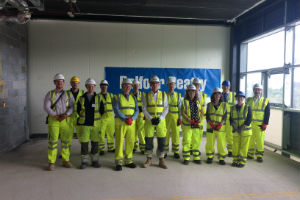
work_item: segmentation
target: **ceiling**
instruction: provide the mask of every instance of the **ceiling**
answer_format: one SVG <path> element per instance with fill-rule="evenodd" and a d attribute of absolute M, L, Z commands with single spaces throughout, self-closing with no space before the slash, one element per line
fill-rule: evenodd
<path fill-rule="evenodd" d="M 236 17 L 263 2 L 265 0 L 40 0 L 41 3 L 39 7 L 36 7 L 32 4 L 32 0 L 27 0 L 30 10 L 32 19 L 63 19 L 72 20 L 95 21 L 113 21 L 136 22 L 163 23 L 211 24 L 230 24 Z M 71 1 L 68 3 L 65 1 Z"/>

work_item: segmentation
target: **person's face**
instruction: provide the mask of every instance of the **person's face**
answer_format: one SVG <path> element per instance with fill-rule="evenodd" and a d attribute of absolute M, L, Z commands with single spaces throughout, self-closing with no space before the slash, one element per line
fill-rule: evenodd
<path fill-rule="evenodd" d="M 200 89 L 200 84 L 194 84 L 195 88 L 196 86 L 196 91 L 199 91 Z"/>
<path fill-rule="evenodd" d="M 240 107 L 244 102 L 244 100 L 245 98 L 241 96 L 238 96 L 237 98 L 237 102 Z"/>
<path fill-rule="evenodd" d="M 226 93 L 230 90 L 230 86 L 228 86 L 222 85 L 222 89 L 224 93 Z"/>
<path fill-rule="evenodd" d="M 217 92 L 218 93 L 214 93 L 215 103 L 218 103 L 219 102 L 221 97 L 221 93 Z"/>
<path fill-rule="evenodd" d="M 90 94 L 94 93 L 96 86 L 96 85 L 91 84 L 87 84 L 86 87 L 88 93 Z"/>
<path fill-rule="evenodd" d="M 190 99 L 194 99 L 196 91 L 194 90 L 188 90 L 188 94 Z"/>
<path fill-rule="evenodd" d="M 65 82 L 63 79 L 56 79 L 58 80 L 54 80 L 54 83 L 57 89 L 63 89 Z"/>
<path fill-rule="evenodd" d="M 153 92 L 157 92 L 159 88 L 160 84 L 159 82 L 157 83 L 151 83 L 150 85 Z"/>
<path fill-rule="evenodd" d="M 139 88 L 140 88 L 139 84 L 134 84 L 133 87 L 134 91 L 137 92 L 138 92 Z"/>
<path fill-rule="evenodd" d="M 168 85 L 169 91 L 174 91 L 175 87 L 175 83 L 169 83 Z"/>
<path fill-rule="evenodd" d="M 70 82 L 72 89 L 78 89 L 79 87 L 79 82 Z"/>
<path fill-rule="evenodd" d="M 254 92 L 254 96 L 257 97 L 261 96 L 262 92 L 262 89 L 256 88 L 252 91 Z"/>
<path fill-rule="evenodd" d="M 101 91 L 101 93 L 106 94 L 107 93 L 108 85 L 104 84 L 102 84 L 100 85 Z"/>
<path fill-rule="evenodd" d="M 130 91 L 132 87 L 132 85 L 127 83 L 126 84 L 122 84 L 122 89 L 124 94 L 129 94 Z"/>

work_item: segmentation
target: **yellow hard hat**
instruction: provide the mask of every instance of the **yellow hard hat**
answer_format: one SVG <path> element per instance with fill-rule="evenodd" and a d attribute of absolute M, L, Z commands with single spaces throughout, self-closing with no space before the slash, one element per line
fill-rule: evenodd
<path fill-rule="evenodd" d="M 71 82 L 80 82 L 80 80 L 77 76 L 73 76 L 70 81 Z"/>

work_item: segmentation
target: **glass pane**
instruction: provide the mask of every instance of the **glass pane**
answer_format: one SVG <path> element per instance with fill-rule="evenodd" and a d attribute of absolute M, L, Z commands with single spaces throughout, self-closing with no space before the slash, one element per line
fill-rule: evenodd
<path fill-rule="evenodd" d="M 300 109 L 300 79 L 297 77 L 300 77 L 300 68 L 296 67 L 298 68 L 295 68 L 294 73 L 294 82 L 293 93 L 294 91 L 293 102 L 294 103 L 293 107 L 296 108 Z"/>
<path fill-rule="evenodd" d="M 297 27 L 296 25 L 295 32 L 295 49 L 294 60 L 294 64 L 296 65 L 300 64 L 300 25 L 298 25 Z"/>
<path fill-rule="evenodd" d="M 256 83 L 260 83 L 261 85 L 261 73 L 250 73 L 252 74 L 247 74 L 247 85 L 246 96 L 248 97 L 253 96 L 253 85 Z"/>
<path fill-rule="evenodd" d="M 242 76 L 244 77 L 240 78 L 240 86 L 239 90 L 245 92 L 246 88 L 246 76 Z"/>
<path fill-rule="evenodd" d="M 291 70 L 290 69 L 290 74 L 285 74 L 285 89 L 284 102 L 285 106 L 290 107 L 291 107 L 291 93 L 292 89 L 291 86 L 292 88 L 291 84 L 292 80 L 291 78 L 292 78 L 291 74 Z"/>
<path fill-rule="evenodd" d="M 277 74 L 275 75 L 271 75 L 269 79 L 268 80 L 268 95 L 267 93 L 269 100 L 270 98 L 270 103 L 275 103 L 282 104 L 283 90 L 283 74 Z"/>
<path fill-rule="evenodd" d="M 291 28 L 290 29 L 286 31 L 286 50 L 285 63 L 288 64 L 293 64 L 292 60 L 293 58 L 293 34 L 293 30 L 295 29 Z"/>
<path fill-rule="evenodd" d="M 284 31 L 279 32 L 248 43 L 248 52 L 247 67 L 248 65 L 247 71 L 252 71 L 257 70 L 268 69 L 278 67 L 282 67 L 284 63 Z"/>

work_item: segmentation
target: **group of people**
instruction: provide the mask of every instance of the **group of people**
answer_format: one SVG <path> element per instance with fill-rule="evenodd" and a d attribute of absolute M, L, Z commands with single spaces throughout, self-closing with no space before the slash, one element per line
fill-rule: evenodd
<path fill-rule="evenodd" d="M 81 162 L 80 169 L 84 169 L 90 165 L 96 168 L 100 168 L 99 155 L 105 155 L 105 134 L 107 139 L 107 152 L 115 152 L 115 171 L 121 171 L 123 166 L 135 169 L 136 165 L 133 161 L 133 153 L 139 149 L 141 153 L 146 155 L 146 160 L 143 166 L 146 168 L 152 165 L 152 157 L 154 146 L 154 136 L 158 137 L 156 154 L 159 158 L 159 168 L 168 169 L 165 159 L 169 151 L 170 139 L 172 143 L 171 148 L 175 159 L 179 159 L 180 139 L 180 125 L 182 130 L 182 150 L 183 164 L 188 165 L 192 156 L 194 163 L 201 164 L 200 154 L 200 145 L 202 140 L 204 119 L 207 121 L 206 142 L 205 148 L 207 157 L 206 163 L 211 164 L 215 155 L 215 141 L 217 137 L 217 153 L 220 165 L 225 165 L 226 156 L 233 157 L 232 167 L 244 167 L 247 159 L 253 159 L 255 154 L 258 162 L 263 162 L 264 146 L 264 135 L 269 121 L 270 109 L 268 98 L 262 97 L 262 87 L 259 83 L 253 86 L 254 96 L 245 100 L 245 94 L 241 91 L 236 94 L 230 91 L 230 81 L 223 81 L 222 88 L 215 88 L 212 93 L 209 104 L 205 103 L 207 95 L 200 90 L 201 84 L 200 79 L 194 78 L 192 84 L 187 86 L 183 99 L 180 93 L 174 91 L 176 82 L 176 77 L 169 77 L 167 83 L 169 91 L 165 92 L 160 90 L 160 78 L 154 75 L 149 80 L 151 89 L 148 93 L 139 91 L 140 84 L 137 80 L 123 79 L 122 84 L 122 92 L 114 95 L 108 92 L 109 83 L 103 79 L 100 84 L 101 92 L 96 94 L 95 89 L 97 85 L 95 80 L 90 78 L 85 81 L 86 92 L 79 89 L 80 79 L 75 76 L 70 79 L 71 89 L 64 91 L 65 79 L 62 74 L 56 74 L 54 78 L 55 89 L 48 92 L 45 97 L 44 108 L 48 115 L 47 119 L 48 127 L 48 170 L 54 171 L 57 154 L 58 140 L 61 139 L 61 154 L 64 167 L 68 168 L 72 167 L 70 157 L 74 128 L 81 145 Z M 125 151 L 122 149 L 125 142 Z M 89 151 L 89 142 L 91 147 Z"/>

